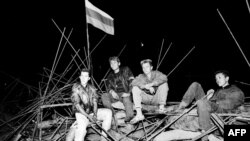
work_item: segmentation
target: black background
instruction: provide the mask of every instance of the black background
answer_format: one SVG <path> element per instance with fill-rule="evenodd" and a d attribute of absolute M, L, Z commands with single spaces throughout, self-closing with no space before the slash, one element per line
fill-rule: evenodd
<path fill-rule="evenodd" d="M 142 71 L 139 63 L 142 59 L 149 58 L 153 60 L 153 65 L 156 67 L 161 45 L 164 38 L 164 43 L 162 57 L 171 42 L 172 45 L 158 70 L 168 75 L 187 53 L 195 46 L 195 48 L 187 57 L 169 76 L 168 81 L 170 89 L 168 99 L 170 101 L 179 101 L 187 88 L 191 82 L 196 81 L 201 83 L 205 91 L 211 88 L 216 88 L 215 80 L 213 73 L 219 69 L 227 69 L 232 76 L 230 79 L 245 91 L 246 96 L 249 96 L 249 74 L 250 68 L 232 37 L 226 27 L 216 9 L 220 11 L 238 42 L 247 59 L 249 59 L 250 13 L 247 7 L 246 1 L 226 0 L 213 1 L 209 0 L 203 1 L 197 0 L 183 1 L 185 0 L 149 1 L 136 1 L 128 0 L 124 1 L 112 0 L 92 0 L 90 2 L 110 15 L 114 18 L 115 32 L 115 36 L 107 35 L 92 54 L 92 60 L 94 71 L 93 75 L 98 83 L 107 71 L 109 67 L 108 58 L 119 53 L 125 44 L 126 48 L 120 57 L 122 64 L 130 67 L 136 77 Z M 61 35 L 52 20 L 53 19 L 61 29 L 66 28 L 67 36 L 72 28 L 73 30 L 70 40 L 75 49 L 81 49 L 80 54 L 84 56 L 83 48 L 86 47 L 86 34 L 84 1 L 54 1 L 17 1 L 5 2 L 1 4 L 1 48 L 0 53 L 1 88 L 4 92 L 1 93 L 1 97 L 5 97 L 6 93 L 5 89 L 11 81 L 9 77 L 11 76 L 33 86 L 38 87 L 38 83 L 41 79 L 43 68 L 47 68 L 51 69 L 61 36 Z M 89 24 L 89 33 L 90 49 L 93 49 L 105 34 L 105 33 Z M 56 71 L 60 73 L 71 58 L 74 53 L 68 45 Z"/>

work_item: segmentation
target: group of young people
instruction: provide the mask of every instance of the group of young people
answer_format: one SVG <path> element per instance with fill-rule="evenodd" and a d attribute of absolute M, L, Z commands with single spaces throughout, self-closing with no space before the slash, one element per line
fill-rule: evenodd
<path fill-rule="evenodd" d="M 113 108 L 113 104 L 116 102 L 120 102 L 124 104 L 126 116 L 125 122 L 132 124 L 137 123 L 145 118 L 142 111 L 142 104 L 153 105 L 158 107 L 156 111 L 163 114 L 165 111 L 168 93 L 169 89 L 167 81 L 167 76 L 161 72 L 153 69 L 152 60 L 148 59 L 143 60 L 140 62 L 143 72 L 143 73 L 135 77 L 128 66 L 120 67 L 121 63 L 118 57 L 114 56 L 109 58 L 109 61 L 112 72 L 108 75 L 106 83 L 107 89 L 107 93 L 101 94 L 101 100 L 103 105 L 102 109 L 97 107 L 98 97 L 96 88 L 87 82 L 90 80 L 90 73 L 88 69 L 81 70 L 80 79 L 80 83 L 75 83 L 72 88 L 72 101 L 76 110 L 75 114 L 76 120 L 75 124 L 77 124 L 74 137 L 74 141 L 83 141 L 85 137 L 87 125 L 91 122 L 102 121 L 102 127 L 105 131 L 102 131 L 102 141 L 108 136 L 105 132 L 111 128 L 112 118 L 114 113 Z M 178 110 L 185 108 L 190 105 L 193 101 L 197 100 L 197 106 L 198 120 L 201 130 L 205 131 L 209 129 L 212 125 L 210 121 L 211 113 L 216 112 L 232 112 L 244 104 L 244 94 L 237 86 L 229 84 L 229 75 L 227 71 L 217 71 L 215 74 L 215 79 L 220 89 L 216 90 L 210 89 L 206 94 L 198 82 L 192 83 L 187 90 L 178 106 Z M 134 116 L 134 109 L 136 113 Z"/>

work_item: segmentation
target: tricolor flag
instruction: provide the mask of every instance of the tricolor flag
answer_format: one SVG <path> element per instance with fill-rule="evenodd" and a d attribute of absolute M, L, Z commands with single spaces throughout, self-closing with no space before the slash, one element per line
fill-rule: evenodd
<path fill-rule="evenodd" d="M 100 29 L 109 34 L 114 35 L 114 29 L 113 18 L 109 15 L 98 8 L 96 7 L 87 0 L 85 0 L 86 14 L 86 19 L 87 23 L 89 23 L 93 25 L 95 27 Z"/>

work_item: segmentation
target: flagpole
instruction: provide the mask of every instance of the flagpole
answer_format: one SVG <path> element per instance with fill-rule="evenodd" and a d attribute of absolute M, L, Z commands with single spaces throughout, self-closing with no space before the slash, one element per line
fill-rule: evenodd
<path fill-rule="evenodd" d="M 86 31 L 87 45 L 87 58 L 88 58 L 87 62 L 87 66 L 90 71 L 91 71 L 91 74 L 93 74 L 92 66 L 91 62 L 90 49 L 89 36 L 88 25 L 87 20 L 87 16 L 85 16 L 86 18 L 85 25 L 86 23 Z M 87 13 L 86 6 L 86 0 L 85 1 L 85 15 Z"/>
<path fill-rule="evenodd" d="M 95 27 L 100 29 L 105 32 L 109 34 L 114 35 L 114 31 L 113 18 L 109 15 L 103 11 L 96 7 L 87 0 L 85 0 L 85 6 L 86 24 L 86 28 L 87 46 L 87 51 L 88 65 L 88 69 L 90 69 L 90 72 L 92 76 L 93 74 L 93 69 L 92 60 L 90 54 L 89 36 L 88 27 L 88 23 L 92 24 Z"/>
<path fill-rule="evenodd" d="M 85 19 L 86 31 L 87 45 L 87 57 L 85 58 L 89 58 L 87 60 L 87 65 L 89 72 L 90 70 L 90 75 L 94 76 L 93 75 L 93 68 L 91 63 L 90 50 L 89 35 L 88 29 L 87 16 L 85 16 Z M 86 5 L 86 0 L 85 1 L 85 7 L 84 5 L 85 9 L 85 15 L 87 14 Z M 91 78 L 91 83 L 94 84 L 92 79 Z"/>
<path fill-rule="evenodd" d="M 88 57 L 87 64 L 89 70 L 90 68 L 90 59 L 89 61 L 90 57 L 89 54 L 90 56 L 89 51 L 90 49 L 89 48 L 90 44 L 89 46 L 89 38 L 88 27 L 87 18 L 85 15 L 86 19 L 85 23 L 86 27 L 86 36 L 87 40 L 86 38 L 87 44 L 87 59 Z M 86 5 L 85 7 L 85 13 L 86 11 Z"/>

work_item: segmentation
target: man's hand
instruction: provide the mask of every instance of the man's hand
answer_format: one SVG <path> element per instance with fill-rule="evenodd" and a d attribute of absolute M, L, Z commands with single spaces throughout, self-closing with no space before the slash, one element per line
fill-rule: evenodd
<path fill-rule="evenodd" d="M 212 89 L 211 89 L 207 91 L 207 100 L 209 100 L 213 95 L 215 91 Z"/>
<path fill-rule="evenodd" d="M 149 87 L 149 90 L 151 94 L 155 93 L 155 89 L 153 87 Z"/>
<path fill-rule="evenodd" d="M 110 92 L 113 98 L 115 99 L 119 99 L 119 96 L 118 95 L 115 91 L 111 90 Z"/>
<path fill-rule="evenodd" d="M 150 90 L 150 87 L 154 86 L 153 85 L 153 83 L 148 83 L 150 84 L 146 84 L 145 83 L 144 88 Z"/>
<path fill-rule="evenodd" d="M 145 83 L 144 88 L 149 90 L 151 94 L 155 93 L 155 89 L 151 86 L 153 86 L 153 83 L 148 83 L 150 84 L 146 84 Z"/>

